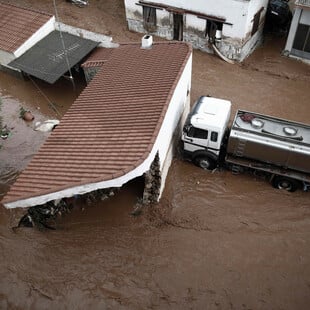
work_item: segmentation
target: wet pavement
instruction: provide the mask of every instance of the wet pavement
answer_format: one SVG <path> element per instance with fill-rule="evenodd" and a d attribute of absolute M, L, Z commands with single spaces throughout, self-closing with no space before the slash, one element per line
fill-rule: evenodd
<path fill-rule="evenodd" d="M 288 193 L 273 189 L 265 180 L 249 175 L 233 175 L 228 171 L 206 172 L 177 157 L 171 167 L 161 202 L 143 211 L 141 216 L 135 217 L 130 214 L 142 192 L 143 185 L 138 178 L 125 186 L 114 197 L 88 205 L 81 199 L 71 213 L 57 219 L 55 231 L 24 228 L 12 230 L 25 210 L 8 210 L 0 207 L 0 309 L 262 309 L 308 309 L 310 302 L 310 224 L 309 193 L 302 192 Z M 283 38 L 267 37 L 264 45 L 241 65 L 230 65 L 213 56 L 194 50 L 193 61 L 192 102 L 203 93 L 232 100 L 233 112 L 240 108 L 309 123 L 310 117 L 310 66 L 281 56 Z M 35 121 L 62 116 L 83 87 L 83 81 L 75 92 L 68 80 L 51 86 L 37 81 L 40 90 L 30 81 L 22 81 L 0 72 L 0 95 L 3 101 L 2 108 L 3 123 L 12 129 L 12 136 L 0 142 L 3 146 L 0 151 L 1 193 L 6 192 L 20 170 L 24 168 L 47 135 L 33 130 L 33 123 L 27 123 L 19 118 L 20 105 L 31 110 L 35 116 Z M 92 2 L 91 12 L 99 16 L 103 7 L 111 12 L 111 19 L 118 18 L 120 13 L 114 11 L 117 1 L 105 1 L 105 4 Z M 96 25 L 96 16 L 86 24 L 91 30 L 99 31 Z M 68 20 L 81 12 L 72 7 L 71 15 L 66 11 Z M 81 20 L 87 20 L 88 8 L 84 8 Z M 48 104 L 49 100 L 56 108 L 58 113 Z M 98 13 L 93 9 L 98 4 Z M 119 31 L 125 26 L 120 23 Z M 16 1 L 27 3 L 32 1 Z"/>

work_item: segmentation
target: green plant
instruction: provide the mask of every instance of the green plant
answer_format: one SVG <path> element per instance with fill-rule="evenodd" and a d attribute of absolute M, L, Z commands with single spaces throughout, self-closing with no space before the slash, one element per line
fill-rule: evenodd
<path fill-rule="evenodd" d="M 19 117 L 22 118 L 24 117 L 24 114 L 28 111 L 24 109 L 25 108 L 21 106 L 20 108 Z"/>

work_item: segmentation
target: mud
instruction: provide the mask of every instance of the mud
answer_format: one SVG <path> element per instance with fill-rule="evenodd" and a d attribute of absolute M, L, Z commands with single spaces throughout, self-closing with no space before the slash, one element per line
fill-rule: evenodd
<path fill-rule="evenodd" d="M 274 190 L 265 180 L 248 175 L 232 175 L 227 171 L 206 172 L 176 157 L 171 167 L 161 203 L 143 210 L 141 215 L 137 217 L 131 215 L 137 201 L 142 195 L 143 180 L 137 179 L 123 187 L 115 197 L 88 205 L 80 200 L 72 211 L 57 220 L 55 232 L 24 228 L 14 231 L 10 228 L 15 226 L 24 211 L 0 209 L 0 309 L 272 309 L 308 309 L 310 302 L 310 222 L 309 193 L 300 192 L 288 193 Z M 267 37 L 263 45 L 242 64 L 230 65 L 213 56 L 195 50 L 193 57 L 192 102 L 203 93 L 232 100 L 234 111 L 240 108 L 309 123 L 310 115 L 309 98 L 310 67 L 302 63 L 280 56 L 286 39 L 279 37 Z M 32 130 L 33 123 L 26 123 L 17 116 L 21 105 L 35 114 L 35 121 L 58 117 L 58 113 L 63 115 L 78 94 L 66 80 L 51 86 L 40 82 L 40 87 L 59 111 L 55 112 L 31 81 L 22 81 L 0 72 L 0 95 L 3 101 L 1 114 L 5 122 L 12 130 L 12 135 L 0 143 L 4 146 L 0 149 L 1 191 L 5 192 L 48 135 Z M 59 13 L 63 22 L 110 35 L 117 41 L 141 40 L 141 35 L 127 32 L 122 1 L 94 1 L 88 7 L 81 9 L 62 1 L 57 1 Z M 14 0 L 14 4 L 30 5 L 34 8 L 53 12 L 52 1 Z"/>

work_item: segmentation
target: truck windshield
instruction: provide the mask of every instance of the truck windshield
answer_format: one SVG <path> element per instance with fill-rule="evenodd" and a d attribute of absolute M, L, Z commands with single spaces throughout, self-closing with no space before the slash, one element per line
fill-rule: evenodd
<path fill-rule="evenodd" d="M 206 130 L 201 129 L 193 127 L 192 127 L 188 130 L 187 135 L 190 137 L 201 139 L 208 139 L 208 131 Z"/>

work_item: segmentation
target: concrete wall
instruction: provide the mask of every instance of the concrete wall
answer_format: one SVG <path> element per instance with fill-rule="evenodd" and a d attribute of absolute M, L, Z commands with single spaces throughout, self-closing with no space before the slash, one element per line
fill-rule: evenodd
<path fill-rule="evenodd" d="M 114 43 L 112 43 L 112 37 L 97 33 L 85 30 L 81 28 L 74 27 L 60 22 L 56 22 L 55 25 L 55 29 L 64 32 L 77 36 L 97 42 L 100 42 L 99 46 L 111 48 L 119 46 L 118 44 Z"/>
<path fill-rule="evenodd" d="M 246 0 L 197 0 L 193 1 L 181 0 L 157 0 L 152 2 L 161 5 L 166 5 L 187 10 L 196 13 L 188 13 L 184 14 L 183 19 L 183 40 L 191 43 L 193 47 L 208 52 L 213 52 L 212 48 L 205 36 L 206 19 L 198 18 L 196 12 L 216 18 L 225 19 L 222 31 L 222 40 L 216 45 L 222 54 L 229 58 L 241 61 L 262 41 L 262 33 L 268 0 L 254 0 L 250 1 Z M 143 9 L 141 5 L 137 5 L 138 0 L 125 0 L 126 14 L 127 23 L 130 30 L 143 33 L 148 33 L 163 37 L 169 40 L 173 40 L 173 14 L 167 10 L 163 9 L 156 9 L 157 26 L 152 29 L 145 29 L 143 22 Z M 253 19 L 258 10 L 263 7 L 265 8 L 261 13 L 261 22 L 259 30 L 254 36 L 250 36 L 253 26 Z"/>

